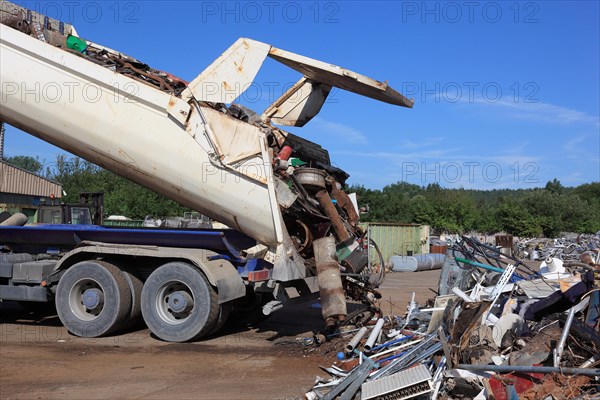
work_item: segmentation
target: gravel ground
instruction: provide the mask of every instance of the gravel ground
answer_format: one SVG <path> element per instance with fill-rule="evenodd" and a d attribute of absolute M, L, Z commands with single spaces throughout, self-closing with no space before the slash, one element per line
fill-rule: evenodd
<path fill-rule="evenodd" d="M 217 335 L 195 343 L 176 344 L 159 341 L 144 327 L 117 336 L 95 339 L 78 338 L 69 334 L 54 314 L 28 313 L 15 303 L 5 302 L 0 305 L 0 399 L 7 399 L 227 399 L 290 399 L 303 398 L 304 393 L 311 388 L 316 376 L 325 374 L 317 367 L 331 365 L 335 355 L 324 354 L 318 350 L 309 352 L 301 344 L 301 337 L 310 337 L 322 327 L 320 311 L 309 302 L 283 309 L 267 320 L 251 328 L 229 324 Z M 437 288 L 440 270 L 409 273 L 389 273 L 380 290 L 383 295 L 381 306 L 385 314 L 404 315 L 413 290 L 420 305 L 436 295 L 428 288 Z"/>

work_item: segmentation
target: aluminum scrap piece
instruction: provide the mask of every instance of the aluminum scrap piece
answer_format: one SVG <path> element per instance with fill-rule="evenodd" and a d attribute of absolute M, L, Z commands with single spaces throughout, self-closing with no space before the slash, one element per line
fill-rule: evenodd
<path fill-rule="evenodd" d="M 320 368 L 324 371 L 328 373 L 332 376 L 345 377 L 349 374 L 343 371 L 344 370 L 339 370 L 334 366 L 330 368 L 325 368 L 327 367 L 320 366 Z"/>
<path fill-rule="evenodd" d="M 431 396 L 431 400 L 436 400 L 442 383 L 444 370 L 448 367 L 447 360 L 446 356 L 443 356 L 440 361 L 433 376 L 432 382 L 433 386 L 433 392 Z"/>
<path fill-rule="evenodd" d="M 554 367 L 560 367 L 560 363 L 564 349 L 564 347 L 576 313 L 587 307 L 590 298 L 586 298 L 576 305 L 572 307 L 569 311 L 567 319 L 564 325 L 563 332 L 557 346 L 554 350 L 553 359 L 554 363 Z"/>
<path fill-rule="evenodd" d="M 397 372 L 406 366 L 410 362 L 414 362 L 425 355 L 432 354 L 441 349 L 441 343 L 431 344 L 431 343 L 437 336 L 436 332 L 424 338 L 424 340 L 412 349 L 408 351 L 405 355 L 395 360 L 375 373 L 372 377 L 372 379 L 377 379 L 383 376 L 386 376 Z"/>
<path fill-rule="evenodd" d="M 423 364 L 380 379 L 364 383 L 361 388 L 361 400 L 369 400 L 383 398 L 392 398 L 400 400 L 412 398 L 433 390 L 432 377 L 427 367 Z"/>
<path fill-rule="evenodd" d="M 356 393 L 368 377 L 370 372 L 369 370 L 365 370 L 363 373 L 356 378 L 354 380 L 348 387 L 340 397 L 339 400 L 352 400 L 355 396 Z"/>
<path fill-rule="evenodd" d="M 413 335 L 403 335 L 401 338 L 395 339 L 384 343 L 374 347 L 370 350 L 374 352 L 378 351 L 383 348 L 385 348 L 398 343 L 411 339 L 415 336 Z"/>
<path fill-rule="evenodd" d="M 490 297 L 494 303 L 498 298 L 502 292 L 507 283 L 509 282 L 513 275 L 515 270 L 516 266 L 510 263 L 506 268 L 499 281 L 495 286 L 490 296 Z"/>
<path fill-rule="evenodd" d="M 400 363 L 396 365 L 384 374 L 382 375 L 389 375 L 400 371 L 407 368 L 411 365 L 422 361 L 432 356 L 436 353 L 442 350 L 442 345 L 439 341 L 423 352 L 415 356 L 414 354 L 409 358 L 402 358 Z"/>
<path fill-rule="evenodd" d="M 323 395 L 322 400 L 333 400 L 344 391 L 351 385 L 353 381 L 359 378 L 371 369 L 371 365 L 365 362 L 357 367 L 346 377 L 340 381 L 340 383 L 324 396 Z"/>
<path fill-rule="evenodd" d="M 334 379 L 330 381 L 329 382 L 319 383 L 313 386 L 313 390 L 314 389 L 326 388 L 338 385 L 341 381 L 341 379 Z"/>
<path fill-rule="evenodd" d="M 409 347 L 415 345 L 419 343 L 423 340 L 419 338 L 414 341 L 405 343 L 401 345 L 393 347 L 375 354 L 369 356 L 370 359 L 378 358 L 384 355 L 395 352 L 404 348 Z"/>

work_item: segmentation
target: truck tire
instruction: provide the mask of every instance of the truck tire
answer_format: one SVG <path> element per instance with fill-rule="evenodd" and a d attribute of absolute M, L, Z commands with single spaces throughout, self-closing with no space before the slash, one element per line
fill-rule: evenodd
<path fill-rule="evenodd" d="M 173 342 L 181 342 L 190 341 L 208 335 L 217 327 L 220 310 L 217 293 L 200 270 L 195 266 L 182 262 L 170 262 L 153 271 L 144 284 L 142 292 L 142 314 L 145 322 L 154 335 L 163 340 Z"/>
<path fill-rule="evenodd" d="M 58 315 L 61 321 L 70 332 L 80 337 L 96 337 L 108 335 L 122 328 L 127 321 L 131 311 L 131 291 L 120 269 L 113 265 L 103 261 L 82 261 L 68 268 L 59 281 L 56 294 L 56 306 Z"/>
<path fill-rule="evenodd" d="M 214 334 L 221 330 L 221 329 L 225 324 L 226 323 L 231 312 L 233 308 L 232 302 L 228 302 L 221 304 L 219 307 L 219 313 L 218 317 L 217 322 L 214 327 L 209 334 L 210 335 Z"/>
<path fill-rule="evenodd" d="M 128 320 L 124 325 L 123 329 L 128 329 L 133 327 L 139 323 L 141 319 L 142 315 L 141 308 L 141 295 L 143 287 L 142 281 L 135 275 L 131 272 L 125 269 L 122 269 L 122 273 L 127 283 L 131 293 L 131 308 Z"/>

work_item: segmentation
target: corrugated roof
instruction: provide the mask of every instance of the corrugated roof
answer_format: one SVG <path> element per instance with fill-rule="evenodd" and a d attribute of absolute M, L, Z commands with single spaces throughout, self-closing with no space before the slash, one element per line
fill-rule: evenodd
<path fill-rule="evenodd" d="M 3 161 L 0 161 L 0 192 L 34 196 L 49 197 L 53 194 L 57 198 L 62 197 L 62 186 L 58 183 L 42 177 L 26 170 L 14 166 Z"/>

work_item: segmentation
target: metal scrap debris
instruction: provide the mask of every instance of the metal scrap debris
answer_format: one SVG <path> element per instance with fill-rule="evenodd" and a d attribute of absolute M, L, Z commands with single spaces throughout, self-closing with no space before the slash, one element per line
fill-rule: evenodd
<path fill-rule="evenodd" d="M 378 311 L 362 319 L 360 326 L 347 326 L 338 343 L 337 362 L 329 369 L 332 379 L 318 384 L 306 395 L 307 399 L 518 399 L 590 399 L 600 397 L 600 334 L 599 330 L 600 252 L 585 250 L 577 261 L 550 257 L 545 259 L 542 268 L 474 238 L 463 236 L 450 246 L 442 270 L 437 297 L 429 302 L 434 307 L 422 308 L 412 300 L 404 316 L 384 316 Z M 598 243 L 600 235 L 585 237 L 586 243 Z"/>

